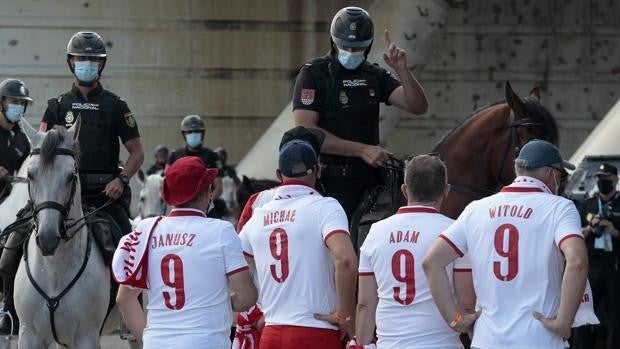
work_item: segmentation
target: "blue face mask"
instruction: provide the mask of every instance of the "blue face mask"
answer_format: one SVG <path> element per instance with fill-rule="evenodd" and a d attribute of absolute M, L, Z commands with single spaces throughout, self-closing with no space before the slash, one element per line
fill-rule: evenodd
<path fill-rule="evenodd" d="M 201 133 L 189 133 L 185 135 L 185 137 L 186 143 L 189 147 L 194 148 L 198 147 L 202 142 L 202 137 Z"/>
<path fill-rule="evenodd" d="M 343 67 L 349 70 L 353 70 L 357 68 L 365 59 L 364 55 L 364 51 L 351 52 L 338 48 L 338 59 Z"/>
<path fill-rule="evenodd" d="M 83 82 L 88 83 L 93 81 L 97 78 L 99 70 L 99 65 L 97 62 L 87 61 L 76 61 L 75 63 L 74 72 L 77 79 Z"/>
<path fill-rule="evenodd" d="M 9 122 L 13 123 L 17 123 L 21 118 L 23 115 L 25 108 L 23 105 L 17 104 L 9 104 L 7 109 L 5 111 L 5 115 Z"/>

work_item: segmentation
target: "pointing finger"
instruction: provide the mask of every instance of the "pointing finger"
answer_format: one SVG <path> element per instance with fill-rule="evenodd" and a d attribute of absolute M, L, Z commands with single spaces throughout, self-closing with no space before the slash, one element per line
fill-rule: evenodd
<path fill-rule="evenodd" d="M 389 32 L 388 29 L 385 29 L 384 31 L 384 35 L 386 43 L 386 46 L 390 46 L 390 45 L 392 42 L 390 38 Z"/>

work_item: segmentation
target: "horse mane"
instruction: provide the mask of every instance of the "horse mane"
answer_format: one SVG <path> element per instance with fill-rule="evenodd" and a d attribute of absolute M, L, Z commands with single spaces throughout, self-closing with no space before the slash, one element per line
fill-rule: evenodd
<path fill-rule="evenodd" d="M 525 115 L 530 118 L 542 124 L 544 128 L 549 141 L 557 146 L 559 143 L 559 132 L 557 123 L 553 116 L 540 102 L 537 98 L 530 96 L 522 98 L 525 108 Z"/>
<path fill-rule="evenodd" d="M 447 132 L 444 135 L 436 144 L 432 152 L 436 152 L 452 135 L 478 116 L 481 112 L 489 108 L 506 102 L 504 101 L 498 101 L 493 103 L 487 104 L 477 109 L 467 116 L 459 121 L 457 125 Z"/>
<path fill-rule="evenodd" d="M 59 126 L 54 126 L 54 128 L 50 130 L 46 133 L 42 143 L 40 147 L 40 161 L 43 168 L 50 166 L 53 162 L 56 154 L 56 149 L 60 147 L 64 144 L 68 143 L 67 134 L 67 128 Z M 77 142 L 72 142 L 68 148 L 76 153 L 76 162 L 79 157 L 78 151 Z"/>

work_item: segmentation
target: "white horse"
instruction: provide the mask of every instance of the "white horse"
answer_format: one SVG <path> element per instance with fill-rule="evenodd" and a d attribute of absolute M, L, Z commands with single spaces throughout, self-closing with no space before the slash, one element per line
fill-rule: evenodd
<path fill-rule="evenodd" d="M 135 228 L 142 219 L 166 214 L 170 207 L 166 205 L 161 196 L 161 188 L 164 178 L 160 172 L 146 176 L 142 170 L 139 170 L 137 177 L 142 189 L 140 190 L 138 207 L 139 213 L 132 221 L 132 226 Z"/>
<path fill-rule="evenodd" d="M 12 189 L 9 195 L 0 205 L 0 231 L 16 220 L 16 215 L 19 210 L 26 206 L 28 199 L 28 188 L 25 182 L 16 181 L 12 183 Z M 31 157 L 27 157 L 18 171 L 17 176 L 19 178 L 25 178 L 28 166 L 31 161 Z"/>
<path fill-rule="evenodd" d="M 28 165 L 29 193 L 35 208 L 35 226 L 25 250 L 15 280 L 15 305 L 20 322 L 18 348 L 46 348 L 55 342 L 73 348 L 99 348 L 99 333 L 105 318 L 109 302 L 110 279 L 109 272 L 85 225 L 79 223 L 83 215 L 80 194 L 80 186 L 76 163 L 76 141 L 80 121 L 68 130 L 61 128 L 52 130 L 44 134 L 36 132 L 27 122 L 22 122 L 22 127 L 32 146 L 31 160 Z"/>

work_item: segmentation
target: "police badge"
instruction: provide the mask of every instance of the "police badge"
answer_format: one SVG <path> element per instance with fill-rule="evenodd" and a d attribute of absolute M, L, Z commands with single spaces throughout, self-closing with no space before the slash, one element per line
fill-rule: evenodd
<path fill-rule="evenodd" d="M 130 127 L 135 127 L 136 124 L 135 119 L 132 112 L 128 112 L 130 113 L 126 113 L 124 116 L 126 124 Z"/>
<path fill-rule="evenodd" d="M 75 118 L 72 111 L 70 110 L 69 112 L 68 110 L 65 116 L 65 121 L 66 127 L 70 127 L 73 123 L 75 119 Z"/>
<path fill-rule="evenodd" d="M 348 102 L 348 97 L 345 91 L 341 91 L 340 94 L 339 99 L 342 105 L 346 105 Z"/>

